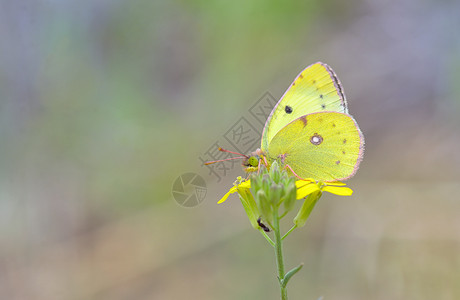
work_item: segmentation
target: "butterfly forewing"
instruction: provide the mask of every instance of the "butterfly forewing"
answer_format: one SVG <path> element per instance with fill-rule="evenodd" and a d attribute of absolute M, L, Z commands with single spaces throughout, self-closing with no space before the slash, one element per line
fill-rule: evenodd
<path fill-rule="evenodd" d="M 262 150 L 266 151 L 270 143 L 274 137 L 281 129 L 292 121 L 304 115 L 316 112 L 331 111 L 346 113 L 348 112 L 345 96 L 340 82 L 331 68 L 323 63 L 319 62 L 309 66 L 299 74 L 272 111 L 266 122 L 262 137 Z"/>
<path fill-rule="evenodd" d="M 313 178 L 317 180 L 328 181 L 344 180 L 353 176 L 357 170 L 363 154 L 364 146 L 364 138 L 357 124 L 353 118 L 347 114 L 334 112 L 322 112 L 305 115 L 299 118 L 290 123 L 280 130 L 272 140 L 267 151 L 269 160 L 277 160 L 284 165 L 288 165 L 302 178 Z"/>

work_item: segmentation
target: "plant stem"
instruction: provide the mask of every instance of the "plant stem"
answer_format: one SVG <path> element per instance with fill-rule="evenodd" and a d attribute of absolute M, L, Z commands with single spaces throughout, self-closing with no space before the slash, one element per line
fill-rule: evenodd
<path fill-rule="evenodd" d="M 278 271 L 278 276 L 280 287 L 281 296 L 281 300 L 287 300 L 287 289 L 284 283 L 285 272 L 284 267 L 284 261 L 282 247 L 282 240 L 280 232 L 280 226 L 279 221 L 280 219 L 278 215 L 278 208 L 274 208 L 274 223 L 273 225 L 275 241 L 275 250 L 276 260 Z"/>
<path fill-rule="evenodd" d="M 293 230 L 297 228 L 297 225 L 293 225 L 289 231 L 283 235 L 284 236 L 280 239 L 284 240 Z"/>
<path fill-rule="evenodd" d="M 271 246 L 275 247 L 275 244 L 269 236 L 261 229 L 259 229 L 259 233 L 260 231 L 261 233 L 270 244 Z"/>

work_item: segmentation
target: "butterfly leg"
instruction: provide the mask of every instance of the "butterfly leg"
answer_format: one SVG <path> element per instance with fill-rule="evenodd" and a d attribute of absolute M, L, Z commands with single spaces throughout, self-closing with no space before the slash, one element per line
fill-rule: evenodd
<path fill-rule="evenodd" d="M 268 170 L 268 164 L 267 160 L 265 156 L 263 156 L 263 157 L 265 164 L 265 165 Z"/>
<path fill-rule="evenodd" d="M 301 180 L 306 180 L 297 175 L 293 169 L 287 164 L 286 163 L 285 168 L 288 168 L 295 176 Z"/>
<path fill-rule="evenodd" d="M 259 175 L 260 171 L 261 163 L 261 159 L 259 159 L 258 164 L 258 168 L 257 175 Z"/>

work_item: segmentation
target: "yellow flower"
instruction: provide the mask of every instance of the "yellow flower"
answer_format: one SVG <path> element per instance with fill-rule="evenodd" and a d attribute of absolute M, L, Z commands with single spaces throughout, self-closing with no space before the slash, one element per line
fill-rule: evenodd
<path fill-rule="evenodd" d="M 346 187 L 344 183 L 340 182 L 328 182 L 328 183 L 308 178 L 310 179 L 298 180 L 295 182 L 297 191 L 296 196 L 297 199 L 302 199 L 312 193 L 317 191 L 326 192 L 341 196 L 350 196 L 353 192 L 350 188 Z M 245 192 L 251 188 L 251 184 L 250 180 L 243 181 L 239 178 L 230 189 L 218 202 L 218 204 L 222 203 L 227 200 L 230 195 L 236 192 Z"/>
<path fill-rule="evenodd" d="M 218 204 L 222 203 L 225 201 L 226 201 L 230 194 L 232 194 L 236 192 L 238 192 L 238 190 L 248 190 L 251 188 L 250 181 L 251 180 L 242 181 L 241 177 L 238 177 L 231 189 L 218 201 Z"/>
<path fill-rule="evenodd" d="M 354 192 L 350 188 L 346 187 L 344 183 L 336 181 L 337 182 L 327 182 L 317 181 L 313 179 L 309 179 L 305 180 L 296 180 L 297 194 L 297 199 L 302 199 L 312 193 L 317 191 L 326 192 L 341 196 L 350 196 Z"/>
<path fill-rule="evenodd" d="M 304 226 L 314 207 L 321 197 L 323 192 L 327 192 L 342 196 L 350 196 L 354 192 L 342 182 L 325 182 L 309 178 L 295 181 L 295 177 L 289 177 L 285 170 L 280 170 L 275 160 L 269 171 L 263 168 L 257 175 L 254 174 L 251 180 L 242 179 L 242 177 L 238 177 L 234 184 L 230 189 L 217 203 L 223 203 L 232 194 L 237 192 L 240 200 L 248 216 L 250 222 L 253 227 L 261 232 L 267 240 L 270 240 L 266 234 L 270 229 L 274 229 L 274 222 L 285 216 L 294 209 L 296 200 L 303 199 L 300 207 L 296 215 L 293 220 L 294 225 L 285 236 L 286 236 L 296 228 Z M 284 207 L 283 212 L 279 212 L 280 207 Z"/>

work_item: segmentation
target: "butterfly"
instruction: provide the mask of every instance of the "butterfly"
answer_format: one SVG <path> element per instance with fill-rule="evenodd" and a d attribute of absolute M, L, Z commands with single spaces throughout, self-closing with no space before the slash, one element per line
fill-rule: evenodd
<path fill-rule="evenodd" d="M 364 137 L 356 121 L 348 112 L 347 102 L 343 88 L 335 72 L 326 64 L 318 62 L 307 67 L 298 75 L 270 113 L 263 130 L 261 144 L 261 148 L 248 155 L 242 154 L 219 148 L 220 151 L 232 153 L 240 156 L 227 159 L 243 159 L 243 167 L 248 172 L 254 172 L 258 170 L 262 163 L 268 167 L 275 161 L 300 179 L 312 178 L 316 180 L 329 182 L 349 179 L 355 174 L 363 157 L 364 147 Z M 217 162 L 213 161 L 205 164 Z"/>

